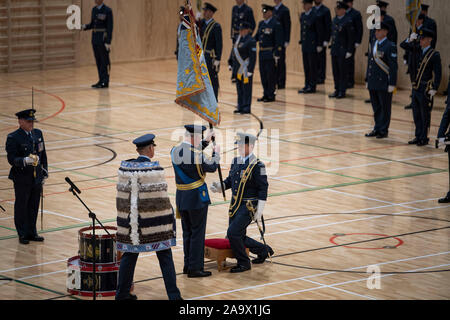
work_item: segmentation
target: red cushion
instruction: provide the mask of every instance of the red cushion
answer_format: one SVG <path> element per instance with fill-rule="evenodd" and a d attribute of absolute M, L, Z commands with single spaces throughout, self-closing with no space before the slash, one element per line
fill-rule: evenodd
<path fill-rule="evenodd" d="M 205 246 L 208 247 L 218 249 L 231 249 L 230 244 L 228 239 L 206 239 L 205 242 Z"/>

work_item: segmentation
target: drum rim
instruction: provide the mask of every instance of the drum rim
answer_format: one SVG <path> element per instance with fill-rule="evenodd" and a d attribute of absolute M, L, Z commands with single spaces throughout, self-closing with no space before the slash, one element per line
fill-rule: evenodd
<path fill-rule="evenodd" d="M 91 291 L 84 291 L 73 289 L 67 289 L 67 292 L 73 295 L 75 295 L 85 297 L 93 297 L 93 292 Z M 111 297 L 116 295 L 116 291 L 96 291 L 96 296 L 99 297 L 99 296 L 104 297 Z"/>
<path fill-rule="evenodd" d="M 78 232 L 80 238 L 83 239 L 92 239 L 92 235 L 84 234 L 83 232 L 91 230 L 93 230 L 92 226 L 91 226 L 80 229 Z M 95 238 L 98 239 L 110 239 L 115 240 L 116 236 L 115 234 L 111 235 L 111 236 L 107 234 L 105 235 L 97 235 L 96 233 Z M 117 227 L 111 226 L 105 226 L 105 229 L 117 231 Z M 99 226 L 97 226 L 96 225 L 95 230 L 99 230 L 102 229 L 103 231 L 103 228 Z"/>
<path fill-rule="evenodd" d="M 82 272 L 88 272 L 92 273 L 93 271 L 93 263 L 89 263 L 84 261 L 82 261 L 80 256 L 75 256 L 73 257 L 68 259 L 67 266 L 77 266 L 81 273 Z M 96 273 L 100 273 L 117 272 L 119 271 L 120 263 L 121 262 L 115 261 L 117 262 L 104 263 L 100 263 L 96 262 Z M 78 259 L 78 265 L 75 265 L 74 262 L 77 261 Z M 101 270 L 98 270 L 99 267 L 101 267 Z"/>

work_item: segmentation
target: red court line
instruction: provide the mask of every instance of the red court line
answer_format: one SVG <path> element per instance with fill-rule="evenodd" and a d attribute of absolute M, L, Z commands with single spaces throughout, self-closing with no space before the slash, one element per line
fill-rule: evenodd
<path fill-rule="evenodd" d="M 331 156 L 347 154 L 354 153 L 366 152 L 367 151 L 380 150 L 405 146 L 406 145 L 395 145 L 391 146 L 375 147 L 373 148 L 356 150 L 344 152 L 340 152 L 315 156 L 306 157 L 294 159 L 284 160 L 278 161 L 281 163 L 296 161 L 303 160 L 318 158 L 327 157 Z"/>
<path fill-rule="evenodd" d="M 58 96 L 39 89 L 33 89 L 36 91 L 43 93 L 56 99 L 61 103 L 61 106 L 59 110 L 55 113 L 51 115 L 46 118 L 38 120 L 40 121 L 38 122 L 43 122 L 50 119 L 55 117 L 64 111 L 66 104 L 64 100 L 60 97 Z M 17 127 L 10 127 L 2 129 L 0 131 L 12 130 L 16 128 Z M 29 88 L 21 86 L 18 86 L 26 89 L 30 89 Z"/>

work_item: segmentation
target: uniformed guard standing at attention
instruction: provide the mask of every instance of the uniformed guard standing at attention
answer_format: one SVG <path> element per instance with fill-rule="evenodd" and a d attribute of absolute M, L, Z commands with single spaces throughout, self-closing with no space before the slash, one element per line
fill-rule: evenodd
<path fill-rule="evenodd" d="M 353 49 L 352 55 L 349 59 L 348 72 L 349 72 L 348 79 L 348 88 L 354 88 L 355 80 L 355 61 L 356 49 L 361 45 L 363 36 L 363 25 L 361 13 L 357 10 L 353 8 L 353 0 L 343 0 L 349 7 L 347 10 L 346 15 L 349 16 L 353 23 L 353 28 L 355 32 L 354 36 L 355 40 L 354 51 Z"/>
<path fill-rule="evenodd" d="M 30 109 L 16 113 L 20 128 L 7 136 L 6 145 L 7 158 L 9 163 L 12 167 L 9 174 L 9 178 L 14 182 L 15 197 L 14 210 L 14 217 L 15 227 L 21 244 L 27 244 L 31 241 L 43 242 L 44 238 L 39 236 L 37 232 L 36 225 L 42 189 L 42 186 L 48 177 L 48 166 L 45 145 L 42 131 L 34 128 L 35 116 L 35 110 Z"/>
<path fill-rule="evenodd" d="M 396 86 L 398 69 L 396 44 L 387 39 L 387 35 L 389 31 L 390 26 L 381 21 L 381 28 L 376 30 L 375 34 L 377 39 L 374 44 L 370 52 L 366 76 L 366 86 L 369 91 L 374 114 L 375 125 L 373 131 L 365 135 L 367 137 L 375 137 L 379 139 L 387 138 L 391 119 L 392 99 L 392 95 Z"/>
<path fill-rule="evenodd" d="M 317 66 L 318 78 L 317 84 L 324 84 L 326 77 L 326 72 L 327 58 L 326 53 L 331 37 L 332 23 L 332 19 L 330 9 L 323 4 L 323 0 L 314 0 L 315 5 L 314 9 L 318 19 L 320 28 L 319 35 L 319 43 L 322 47 L 318 47 L 318 62 Z"/>
<path fill-rule="evenodd" d="M 318 58 L 318 51 L 323 50 L 323 44 L 319 40 L 320 25 L 317 16 L 316 10 L 314 10 L 312 6 L 313 0 L 303 0 L 303 5 L 304 11 L 300 17 L 300 24 L 301 28 L 300 33 L 301 37 L 300 44 L 302 48 L 302 56 L 305 78 L 305 87 L 297 92 L 300 94 L 308 94 L 316 92 L 317 78 L 318 74 L 317 70 Z"/>
<path fill-rule="evenodd" d="M 447 144 L 445 150 L 448 154 L 449 162 L 449 168 L 450 166 L 450 97 L 447 97 L 447 102 L 446 100 L 447 105 L 441 121 L 440 127 L 438 133 L 438 137 L 439 143 L 443 143 Z M 446 197 L 439 199 L 439 203 L 450 203 L 450 170 L 449 173 L 449 191 Z M 449 82 L 447 90 L 449 90 L 450 88 L 450 82 Z"/>
<path fill-rule="evenodd" d="M 388 25 L 389 27 L 389 32 L 387 36 L 388 40 L 395 43 L 397 46 L 398 34 L 395 21 L 393 17 L 387 14 L 387 7 L 390 4 L 384 1 L 377 0 L 377 6 L 381 9 L 379 10 L 385 11 L 384 17 L 382 21 Z"/>
<path fill-rule="evenodd" d="M 428 132 L 430 127 L 431 113 L 433 106 L 433 99 L 440 85 L 442 74 L 442 69 L 441 60 L 439 52 L 435 50 L 430 46 L 434 35 L 433 31 L 423 28 L 419 32 L 420 38 L 420 44 L 422 51 L 421 57 L 418 65 L 418 69 L 416 73 L 416 78 L 413 84 L 412 101 L 413 116 L 416 128 L 415 133 L 415 138 L 408 143 L 412 145 L 424 146 L 429 143 Z"/>
<path fill-rule="evenodd" d="M 142 173 L 136 170 L 134 175 L 140 177 L 137 179 L 147 179 L 153 183 L 150 187 L 146 186 L 146 190 L 138 193 L 149 195 L 154 192 L 153 197 L 149 197 L 142 201 L 139 201 L 138 209 L 146 210 L 147 217 L 143 218 L 145 212 L 139 212 L 138 225 L 143 228 L 151 225 L 156 230 L 165 230 L 165 232 L 156 231 L 150 235 L 141 235 L 142 239 L 146 236 L 151 239 L 153 244 L 166 240 L 165 234 L 171 234 L 170 237 L 176 232 L 172 229 L 168 230 L 166 225 L 175 224 L 175 218 L 173 214 L 157 215 L 161 212 L 167 211 L 167 207 L 171 208 L 170 201 L 167 197 L 167 186 L 164 175 L 162 179 L 160 173 L 163 170 L 158 163 L 151 160 L 155 154 L 155 135 L 151 134 L 147 134 L 132 141 L 136 146 L 136 150 L 139 154 L 139 158 L 127 160 L 125 163 L 136 164 L 145 164 L 146 166 Z M 143 246 L 152 248 L 144 251 L 130 252 L 132 251 L 125 252 L 121 258 L 118 279 L 118 285 L 116 293 L 116 300 L 137 300 L 137 296 L 130 293 L 139 252 L 148 252 L 155 251 L 153 246 Z M 155 252 L 159 262 L 169 300 L 182 300 L 181 295 L 176 283 L 176 274 L 171 247 Z M 130 228 L 130 214 L 125 217 L 118 215 L 118 227 Z M 123 205 L 129 209 L 131 196 L 126 193 L 126 201 L 122 205 L 124 199 L 119 197 L 117 199 L 118 206 Z M 126 180 L 125 189 L 129 188 L 129 180 Z M 152 171 L 158 173 L 154 176 L 150 177 Z M 120 188 L 121 178 L 117 187 Z M 158 190 L 155 190 L 155 185 Z M 163 197 L 164 193 L 166 198 Z"/>
<path fill-rule="evenodd" d="M 407 66 L 407 74 L 409 74 L 411 83 L 415 81 L 416 77 L 416 73 L 418 68 L 418 64 L 420 60 L 422 52 L 420 45 L 420 42 L 418 38 L 418 34 L 423 26 L 423 22 L 425 17 L 422 13 L 417 17 L 415 32 L 410 31 L 410 35 L 400 44 L 400 47 L 405 50 L 404 58 L 404 62 Z M 411 103 L 410 105 L 405 106 L 405 109 L 412 109 Z"/>
<path fill-rule="evenodd" d="M 273 16 L 274 7 L 263 4 L 262 8 L 264 20 L 259 23 L 258 30 L 255 39 L 259 44 L 260 49 L 259 52 L 259 66 L 262 85 L 264 90 L 264 94 L 262 98 L 258 99 L 258 101 L 267 102 L 271 102 L 275 101 L 276 79 L 276 69 L 283 46 L 283 34 L 281 24 Z"/>
<path fill-rule="evenodd" d="M 233 68 L 233 48 L 236 41 L 239 36 L 240 32 L 240 27 L 243 22 L 249 22 L 251 30 L 250 35 L 252 35 L 256 27 L 256 24 L 252 8 L 247 5 L 244 0 L 236 0 L 236 5 L 232 8 L 231 27 L 231 37 L 233 45 L 228 62 L 230 72 Z M 232 81 L 235 82 L 236 80 L 236 75 L 234 72 L 232 75 Z"/>
<path fill-rule="evenodd" d="M 252 221 L 257 221 L 261 227 L 263 220 L 263 211 L 267 200 L 268 190 L 268 183 L 265 166 L 253 153 L 254 146 L 257 138 L 251 134 L 237 133 L 237 143 L 240 157 L 235 158 L 232 163 L 228 178 L 224 182 L 224 186 L 221 186 L 220 182 L 214 182 L 211 187 L 211 191 L 217 193 L 222 192 L 222 188 L 228 189 L 232 189 L 232 199 L 229 210 L 229 226 L 227 232 L 227 237 L 229 240 L 232 251 L 237 260 L 237 265 L 230 270 L 231 273 L 237 273 L 246 271 L 251 269 L 251 263 L 249 258 L 246 253 L 245 248 L 248 248 L 250 252 L 257 255 L 257 258 L 252 261 L 253 264 L 261 264 L 270 256 L 274 254 L 273 249 L 251 238 L 246 235 L 247 228 Z"/>
<path fill-rule="evenodd" d="M 219 88 L 219 81 L 218 74 L 220 70 L 220 64 L 222 53 L 223 44 L 222 31 L 221 25 L 213 19 L 214 14 L 218 9 L 209 3 L 205 3 L 203 10 L 204 18 L 201 22 L 201 26 L 200 30 L 204 53 L 213 89 L 217 100 L 218 100 Z"/>
<path fill-rule="evenodd" d="M 207 127 L 194 125 L 186 125 L 185 139 L 182 143 L 172 149 L 171 154 L 172 163 L 174 170 L 177 190 L 176 195 L 177 216 L 181 216 L 181 221 L 183 233 L 184 267 L 182 272 L 191 278 L 211 276 L 211 272 L 204 270 L 204 243 L 207 219 L 208 207 L 211 202 L 205 180 L 206 172 L 216 172 L 220 159 L 220 150 L 219 145 L 215 147 L 211 159 L 207 159 L 203 153 L 202 149 L 206 148 L 211 138 L 210 134 L 205 141 L 202 141 L 202 136 Z"/>
<path fill-rule="evenodd" d="M 353 54 L 355 41 L 354 39 L 355 33 L 352 20 L 345 14 L 349 6 L 342 1 L 337 1 L 336 12 L 336 16 L 333 20 L 331 43 L 331 50 L 332 66 L 334 82 L 335 92 L 328 97 L 332 98 L 341 99 L 346 97 L 346 92 L 348 84 L 348 67 L 350 63 L 350 59 Z"/>
<path fill-rule="evenodd" d="M 423 24 L 425 28 L 429 29 L 430 30 L 434 33 L 434 37 L 432 42 L 431 45 L 434 50 L 436 48 L 437 40 L 437 26 L 436 21 L 428 16 L 428 13 L 429 5 L 423 4 L 421 4 L 421 14 L 423 14 L 425 16 Z"/>
<path fill-rule="evenodd" d="M 234 63 L 233 68 L 237 78 L 236 84 L 238 100 L 237 108 L 233 113 L 248 114 L 252 113 L 251 112 L 253 78 L 254 70 L 256 63 L 256 42 L 251 33 L 251 25 L 247 22 L 242 22 L 240 29 L 240 35 L 234 45 L 233 52 L 233 57 Z"/>
<path fill-rule="evenodd" d="M 285 89 L 286 83 L 286 51 L 288 46 L 290 42 L 291 28 L 291 21 L 289 8 L 284 5 L 281 0 L 274 0 L 275 4 L 273 14 L 276 19 L 280 22 L 282 28 L 283 34 L 283 46 L 280 55 L 280 57 L 276 71 L 277 73 L 277 89 Z"/>
<path fill-rule="evenodd" d="M 95 0 L 96 5 L 92 10 L 91 23 L 82 26 L 83 30 L 92 30 L 92 44 L 96 62 L 98 71 L 99 79 L 98 83 L 91 86 L 94 88 L 108 88 L 109 86 L 111 64 L 109 54 L 111 49 L 111 45 L 113 29 L 113 16 L 112 9 L 105 5 L 103 0 Z"/>

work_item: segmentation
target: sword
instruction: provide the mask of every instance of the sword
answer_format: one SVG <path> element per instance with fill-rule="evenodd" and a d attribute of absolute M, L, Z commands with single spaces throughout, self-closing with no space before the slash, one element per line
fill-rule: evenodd
<path fill-rule="evenodd" d="M 258 220 L 256 220 L 257 225 L 261 236 L 260 238 L 263 242 L 267 249 L 268 246 L 266 242 L 264 237 L 265 229 L 264 219 L 262 216 L 261 219 L 263 226 L 260 225 Z M 252 201 L 247 201 L 246 204 L 247 209 L 250 211 L 252 218 L 253 219 L 256 212 L 256 210 L 253 206 L 251 202 Z M 270 252 L 268 250 L 268 254 L 270 262 L 272 263 L 272 260 Z"/>
<path fill-rule="evenodd" d="M 218 165 L 218 169 L 219 177 L 222 189 L 222 193 L 223 195 L 224 201 L 227 201 L 225 191 L 223 186 L 224 186 L 222 173 L 220 163 Z M 216 146 L 216 141 L 214 135 L 211 139 L 212 143 L 213 141 L 213 146 Z M 213 128 L 213 127 L 211 123 L 209 125 L 211 131 Z"/>

